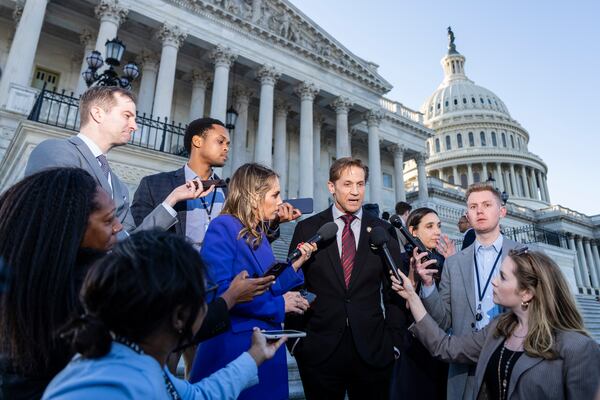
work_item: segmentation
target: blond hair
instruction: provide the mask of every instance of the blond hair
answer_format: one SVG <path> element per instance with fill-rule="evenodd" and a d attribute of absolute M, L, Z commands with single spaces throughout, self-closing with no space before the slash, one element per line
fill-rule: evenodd
<path fill-rule="evenodd" d="M 220 214 L 228 214 L 234 216 L 240 220 L 243 226 L 238 235 L 238 239 L 246 236 L 246 242 L 255 249 L 261 244 L 262 238 L 262 234 L 268 228 L 264 222 L 265 216 L 261 215 L 261 206 L 265 199 L 266 194 L 273 186 L 275 179 L 279 176 L 272 170 L 259 164 L 253 163 L 247 163 L 238 168 L 232 176 L 228 186 L 228 194 L 223 208 Z M 257 226 L 256 220 L 260 221 Z"/>
<path fill-rule="evenodd" d="M 528 331 L 523 344 L 524 350 L 528 355 L 550 359 L 555 358 L 557 354 L 554 348 L 556 331 L 574 331 L 589 336 L 584 327 L 583 319 L 578 309 L 564 277 L 557 264 L 550 258 L 541 252 L 512 250 L 509 255 L 515 266 L 514 273 L 517 279 L 519 291 L 528 290 L 534 295 L 528 306 Z M 500 316 L 495 335 L 508 337 L 518 325 L 516 314 L 509 312 Z"/>
<path fill-rule="evenodd" d="M 94 86 L 85 91 L 81 96 L 79 101 L 80 123 L 81 126 L 85 126 L 89 121 L 91 109 L 94 106 L 98 106 L 106 112 L 109 112 L 116 105 L 116 96 L 119 95 L 128 98 L 135 103 L 135 97 L 133 93 L 128 90 L 119 87 L 111 86 Z"/>
<path fill-rule="evenodd" d="M 482 182 L 478 182 L 473 184 L 469 186 L 466 192 L 465 198 L 467 202 L 470 195 L 475 192 L 480 192 L 487 191 L 493 194 L 497 199 L 499 204 L 502 205 L 502 200 L 501 193 L 491 185 L 487 183 Z"/>

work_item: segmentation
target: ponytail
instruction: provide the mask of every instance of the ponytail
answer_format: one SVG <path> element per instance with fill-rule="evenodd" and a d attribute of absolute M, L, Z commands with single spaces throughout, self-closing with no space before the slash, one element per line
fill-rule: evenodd
<path fill-rule="evenodd" d="M 70 343 L 73 351 L 80 354 L 86 358 L 99 358 L 105 355 L 110 351 L 112 339 L 110 332 L 102 320 L 95 315 L 86 313 L 70 321 L 59 336 Z"/>

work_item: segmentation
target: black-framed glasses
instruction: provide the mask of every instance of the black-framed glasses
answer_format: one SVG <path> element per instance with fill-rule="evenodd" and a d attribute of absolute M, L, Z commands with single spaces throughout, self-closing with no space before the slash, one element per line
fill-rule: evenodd
<path fill-rule="evenodd" d="M 208 304 L 212 303 L 217 297 L 217 291 L 219 287 L 219 285 L 211 282 L 207 282 L 206 288 L 205 291 L 205 302 Z"/>

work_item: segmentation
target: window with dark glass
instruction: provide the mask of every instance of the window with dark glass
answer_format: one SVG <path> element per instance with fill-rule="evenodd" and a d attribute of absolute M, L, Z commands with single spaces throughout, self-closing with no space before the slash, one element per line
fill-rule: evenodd
<path fill-rule="evenodd" d="M 385 188 L 392 189 L 393 187 L 393 180 L 392 175 L 384 172 L 383 175 L 383 187 Z"/>
<path fill-rule="evenodd" d="M 473 132 L 469 132 L 468 135 L 469 142 L 469 146 L 472 147 L 474 146 L 474 137 Z"/>
<path fill-rule="evenodd" d="M 435 141 L 435 151 L 439 153 L 440 151 L 440 142 L 439 138 L 436 138 Z"/>
<path fill-rule="evenodd" d="M 515 144 L 513 135 L 511 135 L 510 138 L 511 143 L 511 147 L 514 149 L 515 148 Z"/>
<path fill-rule="evenodd" d="M 467 103 L 467 99 L 465 98 L 463 98 L 463 103 L 466 104 Z"/>
<path fill-rule="evenodd" d="M 473 175 L 474 183 L 476 183 L 480 182 L 480 176 L 479 172 L 474 172 Z"/>
<path fill-rule="evenodd" d="M 501 136 L 502 140 L 502 144 L 505 148 L 507 147 L 506 136 L 504 132 L 502 132 Z"/>
<path fill-rule="evenodd" d="M 474 97 L 472 97 L 472 103 L 476 103 L 476 101 Z"/>
<path fill-rule="evenodd" d="M 480 135 L 481 145 L 484 146 L 486 146 L 486 137 L 484 132 L 482 131 L 481 130 Z"/>
<path fill-rule="evenodd" d="M 454 105 L 457 105 L 458 104 L 458 100 L 456 99 L 454 99 Z"/>
<path fill-rule="evenodd" d="M 446 148 L 447 150 L 451 150 L 451 138 L 448 134 L 445 139 L 446 143 Z"/>
<path fill-rule="evenodd" d="M 467 188 L 468 184 L 468 180 L 466 174 L 461 174 L 460 178 L 461 182 L 461 187 L 466 188 Z"/>
<path fill-rule="evenodd" d="M 492 142 L 492 146 L 497 147 L 497 140 L 496 133 L 494 132 L 491 133 Z"/>
<path fill-rule="evenodd" d="M 457 136 L 457 144 L 458 148 L 462 148 L 463 146 L 462 138 L 462 134 L 460 133 L 458 133 Z"/>

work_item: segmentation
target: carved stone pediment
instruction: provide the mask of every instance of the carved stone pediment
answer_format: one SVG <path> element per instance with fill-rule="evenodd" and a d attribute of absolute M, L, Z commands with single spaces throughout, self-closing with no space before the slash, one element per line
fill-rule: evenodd
<path fill-rule="evenodd" d="M 210 15 L 213 20 L 219 20 L 229 24 L 234 23 L 237 28 L 258 36 L 281 47 L 288 47 L 317 63 L 325 67 L 344 74 L 382 94 L 391 90 L 392 86 L 376 72 L 372 64 L 358 57 L 345 48 L 330 35 L 315 23 L 300 13 L 297 8 L 285 0 L 166 0 L 169 2 L 199 15 Z"/>

